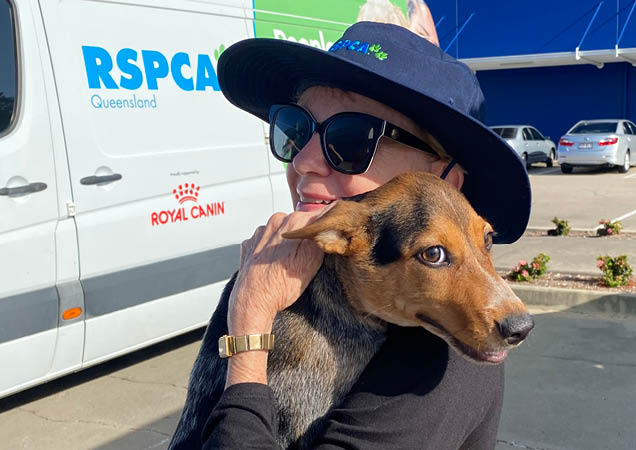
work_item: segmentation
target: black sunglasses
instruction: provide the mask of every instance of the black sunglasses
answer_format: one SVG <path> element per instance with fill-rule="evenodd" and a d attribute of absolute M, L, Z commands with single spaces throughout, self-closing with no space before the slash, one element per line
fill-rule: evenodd
<path fill-rule="evenodd" d="M 273 154 L 278 160 L 289 163 L 307 144 L 315 132 L 319 133 L 323 153 L 330 166 L 336 171 L 346 174 L 360 174 L 366 172 L 371 164 L 377 149 L 379 139 L 384 136 L 393 140 L 438 156 L 429 144 L 405 130 L 386 121 L 370 115 L 354 112 L 337 113 L 319 124 L 308 111 L 297 105 L 273 105 L 269 111 L 270 133 L 270 147 Z"/>

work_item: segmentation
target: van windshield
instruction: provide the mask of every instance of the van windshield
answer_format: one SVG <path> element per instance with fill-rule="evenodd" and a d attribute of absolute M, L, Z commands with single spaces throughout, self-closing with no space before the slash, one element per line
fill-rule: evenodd
<path fill-rule="evenodd" d="M 569 134 L 593 134 L 612 133 L 616 133 L 618 122 L 598 122 L 596 123 L 583 123 L 576 126 L 571 130 Z"/>
<path fill-rule="evenodd" d="M 517 129 L 515 128 L 500 127 L 492 128 L 494 129 L 492 130 L 497 134 L 504 139 L 513 139 L 516 137 Z"/>

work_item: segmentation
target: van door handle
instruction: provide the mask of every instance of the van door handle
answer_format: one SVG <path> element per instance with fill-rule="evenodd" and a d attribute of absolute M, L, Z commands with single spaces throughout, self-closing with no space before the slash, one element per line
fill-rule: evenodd
<path fill-rule="evenodd" d="M 82 185 L 92 185 L 109 182 L 116 181 L 122 179 L 122 175 L 116 173 L 111 175 L 95 176 L 96 175 L 85 177 L 79 180 Z"/>
<path fill-rule="evenodd" d="M 27 185 L 20 186 L 16 187 L 6 188 L 0 188 L 0 196 L 8 196 L 29 194 L 42 191 L 47 188 L 47 183 L 35 182 Z"/>

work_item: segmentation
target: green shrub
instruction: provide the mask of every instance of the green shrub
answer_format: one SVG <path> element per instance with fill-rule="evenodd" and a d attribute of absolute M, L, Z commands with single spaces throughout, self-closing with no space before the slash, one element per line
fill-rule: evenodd
<path fill-rule="evenodd" d="M 604 256 L 597 256 L 597 266 L 603 273 L 603 281 L 606 286 L 613 287 L 623 286 L 630 283 L 630 278 L 633 272 L 633 270 L 627 259 L 627 255 L 621 255 L 616 257 Z"/>
<path fill-rule="evenodd" d="M 597 229 L 597 235 L 601 236 L 605 236 L 618 235 L 622 229 L 622 223 L 619 221 L 611 221 L 604 219 L 600 219 L 599 224 L 603 226 Z"/>
<path fill-rule="evenodd" d="M 553 236 L 567 236 L 570 231 L 570 227 L 567 220 L 563 219 L 563 220 L 554 217 L 551 222 L 555 224 L 556 228 L 548 231 L 548 235 Z"/>
<path fill-rule="evenodd" d="M 508 279 L 516 281 L 532 281 L 544 275 L 547 269 L 547 264 L 550 260 L 549 256 L 543 253 L 541 253 L 533 259 L 531 264 L 524 260 L 520 261 L 514 269 L 508 274 Z"/>

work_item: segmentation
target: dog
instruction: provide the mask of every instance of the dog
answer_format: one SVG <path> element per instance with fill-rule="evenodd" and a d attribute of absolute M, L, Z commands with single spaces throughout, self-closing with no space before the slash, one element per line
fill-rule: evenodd
<path fill-rule="evenodd" d="M 291 306 L 278 314 L 273 325 L 276 343 L 268 358 L 268 382 L 277 400 L 279 424 L 278 437 L 281 448 L 306 448 L 323 429 L 324 419 L 331 409 L 340 403 L 385 339 L 385 332 L 389 323 L 407 327 L 420 326 L 441 337 L 460 354 L 473 361 L 494 364 L 502 362 L 508 350 L 520 344 L 534 325 L 525 307 L 494 269 L 490 253 L 493 228 L 474 211 L 466 199 L 454 186 L 429 173 L 406 173 L 373 191 L 340 202 L 313 223 L 282 236 L 291 239 L 313 239 L 325 253 L 323 265 L 302 296 Z M 225 288 L 217 309 L 211 319 L 192 372 L 185 406 L 170 446 L 171 450 L 201 447 L 201 432 L 209 415 L 224 389 L 227 360 L 219 358 L 217 340 L 227 332 L 228 300 L 236 275 Z"/>

